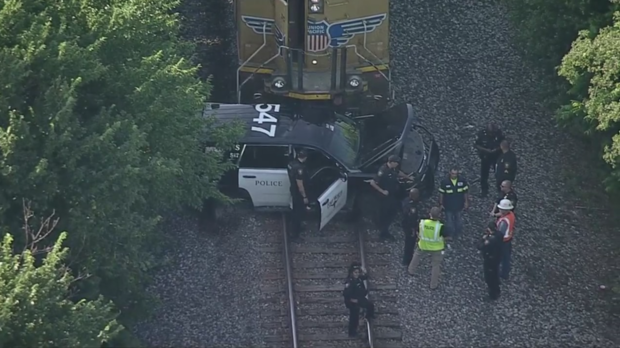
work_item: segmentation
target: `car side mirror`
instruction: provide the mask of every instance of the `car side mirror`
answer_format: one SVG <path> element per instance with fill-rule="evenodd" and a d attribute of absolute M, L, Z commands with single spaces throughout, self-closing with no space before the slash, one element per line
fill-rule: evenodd
<path fill-rule="evenodd" d="M 348 173 L 346 172 L 340 172 L 340 178 L 343 182 L 347 182 L 348 180 Z"/>

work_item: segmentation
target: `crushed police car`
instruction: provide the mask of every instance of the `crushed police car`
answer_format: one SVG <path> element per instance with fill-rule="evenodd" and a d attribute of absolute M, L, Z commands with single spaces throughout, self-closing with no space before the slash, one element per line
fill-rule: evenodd
<path fill-rule="evenodd" d="M 247 130 L 233 150 L 227 155 L 238 167 L 222 176 L 219 184 L 222 192 L 234 198 L 247 198 L 255 209 L 266 211 L 282 211 L 290 209 L 291 196 L 287 165 L 295 156 L 296 150 L 305 149 L 308 155 L 305 165 L 310 177 L 310 186 L 307 190 L 310 200 L 316 203 L 320 230 L 341 210 L 362 211 L 366 210 L 360 202 L 372 189 L 368 183 L 390 155 L 395 154 L 402 158 L 399 169 L 409 175 L 410 182 L 401 184 L 404 191 L 415 186 L 421 190 L 423 197 L 430 197 L 434 187 L 434 176 L 439 160 L 439 149 L 432 134 L 419 125 L 410 104 L 400 104 L 382 112 L 352 117 L 342 115 L 328 108 L 318 107 L 301 108 L 275 104 L 208 104 L 202 113 L 206 117 L 213 117 L 219 122 L 240 122 Z M 212 149 L 212 144 L 206 144 L 206 149 Z"/>

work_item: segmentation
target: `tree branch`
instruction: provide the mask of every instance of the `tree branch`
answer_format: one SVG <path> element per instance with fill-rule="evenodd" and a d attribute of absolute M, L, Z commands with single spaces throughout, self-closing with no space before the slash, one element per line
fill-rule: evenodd
<path fill-rule="evenodd" d="M 31 208 L 31 201 L 22 200 L 23 214 L 24 222 L 23 229 L 25 236 L 25 242 L 24 251 L 29 250 L 32 255 L 47 253 L 53 248 L 51 246 L 40 248 L 40 243 L 52 233 L 56 227 L 59 221 L 59 218 L 54 218 L 55 210 L 47 217 L 41 220 L 39 224 L 39 228 L 35 231 L 31 228 L 30 221 L 34 216 L 34 214 Z"/>

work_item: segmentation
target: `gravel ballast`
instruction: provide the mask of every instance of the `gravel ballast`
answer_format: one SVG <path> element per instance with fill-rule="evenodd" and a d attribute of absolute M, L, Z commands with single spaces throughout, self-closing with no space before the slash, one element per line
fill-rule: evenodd
<path fill-rule="evenodd" d="M 398 303 L 404 347 L 611 347 L 620 345 L 617 320 L 609 315 L 606 306 L 607 294 L 598 289 L 618 267 L 615 246 L 619 245 L 610 213 L 604 210 L 582 209 L 586 207 L 604 208 L 604 202 L 583 202 L 565 188 L 565 173 L 575 174 L 586 172 L 589 164 L 578 159 L 589 156 L 576 143 L 556 128 L 551 113 L 540 106 L 533 91 L 537 81 L 517 53 L 512 35 L 518 28 L 511 27 L 505 11 L 500 5 L 473 1 L 441 0 L 392 0 L 390 14 L 392 70 L 398 102 L 411 102 L 425 127 L 434 133 L 441 149 L 440 177 L 453 165 L 459 165 L 471 180 L 478 177 L 478 159 L 472 148 L 476 130 L 490 120 L 498 122 L 513 142 L 513 148 L 520 161 L 516 184 L 519 200 L 516 243 L 513 248 L 513 269 L 510 282 L 502 285 L 502 297 L 495 305 L 482 302 L 487 290 L 482 279 L 481 259 L 473 244 L 486 222 L 491 201 L 474 196 L 473 205 L 465 216 L 465 233 L 446 256 L 440 288 L 431 293 L 429 261 L 421 263 L 416 276 L 410 278 L 401 264 L 403 238 L 397 226 L 398 241 L 389 245 L 393 250 L 393 267 L 400 269 Z M 158 275 L 151 291 L 162 301 L 154 316 L 136 328 L 136 333 L 150 347 L 249 347 L 261 344 L 258 292 L 261 268 L 278 260 L 253 248 L 273 236 L 275 226 L 267 226 L 261 215 L 247 214 L 214 233 L 204 233 L 192 219 L 172 221 L 170 232 L 178 237 L 179 249 L 174 251 L 174 267 Z M 233 52 L 234 32 L 231 7 L 227 0 L 207 0 L 204 6 L 214 3 L 218 13 L 209 13 L 210 25 L 230 29 L 230 37 L 220 28 L 203 48 L 213 54 L 215 62 L 223 62 L 226 68 L 218 70 L 213 62 L 207 70 L 214 73 L 216 86 L 234 86 Z M 232 101 L 224 87 L 216 90 L 219 101 Z M 472 184 L 472 193 L 479 192 L 479 184 Z"/>
<path fill-rule="evenodd" d="M 582 208 L 589 205 L 597 209 L 604 208 L 604 202 L 581 202 L 565 188 L 564 175 L 578 176 L 587 171 L 588 162 L 579 161 L 579 156 L 588 156 L 577 143 L 556 129 L 551 112 L 541 109 L 533 92 L 537 82 L 516 51 L 506 10 L 495 4 L 486 4 L 479 1 L 391 1 L 391 50 L 398 101 L 411 102 L 423 123 L 437 136 L 442 156 L 437 180 L 448 172 L 450 166 L 459 165 L 471 180 L 479 176 L 479 161 L 472 147 L 477 130 L 491 120 L 498 122 L 513 142 L 513 149 L 520 160 L 516 186 L 519 195 L 516 241 L 513 247 L 513 269 L 509 283 L 502 285 L 502 297 L 496 305 L 481 301 L 487 292 L 482 277 L 481 258 L 473 245 L 487 222 L 491 200 L 473 196 L 473 204 L 465 216 L 465 235 L 447 252 L 440 288 L 431 294 L 429 260 L 420 267 L 415 277 L 407 276 L 404 267 L 399 266 L 402 241 L 395 248 L 394 266 L 403 268 L 399 284 L 402 292 L 399 300 L 405 347 L 610 347 L 619 345 L 618 322 L 607 313 L 605 298 L 597 288 L 617 267 L 614 262 L 618 240 L 610 212 Z M 479 193 L 479 184 L 472 185 L 472 193 Z"/>
<path fill-rule="evenodd" d="M 171 267 L 158 275 L 149 291 L 157 296 L 161 302 L 156 309 L 154 316 L 136 328 L 137 335 L 150 347 L 251 347 L 261 342 L 262 334 L 260 327 L 260 300 L 261 271 L 264 267 L 263 254 L 254 247 L 274 234 L 274 229 L 280 227 L 278 224 L 266 224 L 263 216 L 249 213 L 242 217 L 230 220 L 226 227 L 215 228 L 209 225 L 205 226 L 194 219 L 185 217 L 169 222 L 171 232 L 177 240 L 176 244 L 170 254 L 172 261 Z"/>

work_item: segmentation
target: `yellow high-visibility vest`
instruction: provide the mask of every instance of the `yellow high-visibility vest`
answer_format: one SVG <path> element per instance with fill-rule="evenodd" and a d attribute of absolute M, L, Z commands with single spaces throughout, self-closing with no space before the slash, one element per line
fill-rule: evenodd
<path fill-rule="evenodd" d="M 439 235 L 443 225 L 441 222 L 433 220 L 428 219 L 420 220 L 419 231 L 419 239 L 418 245 L 420 250 L 431 251 L 436 251 L 443 250 L 445 246 L 443 237 Z"/>

